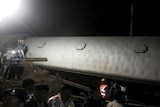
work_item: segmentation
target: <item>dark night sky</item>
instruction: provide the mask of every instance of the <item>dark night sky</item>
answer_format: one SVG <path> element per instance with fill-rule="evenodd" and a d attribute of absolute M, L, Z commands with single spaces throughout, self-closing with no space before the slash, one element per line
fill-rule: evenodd
<path fill-rule="evenodd" d="M 13 17 L 9 17 L 5 19 L 1 24 L 0 28 L 0 34 L 9 34 L 28 33 L 34 36 L 82 36 L 80 35 L 89 36 L 93 35 L 110 36 L 129 36 L 130 28 L 130 14 L 131 2 L 134 0 L 62 0 L 22 0 L 21 8 Z M 135 0 L 133 18 L 133 36 L 159 36 L 160 34 L 159 32 L 160 18 L 158 14 L 160 9 L 160 7 L 157 0 Z"/>

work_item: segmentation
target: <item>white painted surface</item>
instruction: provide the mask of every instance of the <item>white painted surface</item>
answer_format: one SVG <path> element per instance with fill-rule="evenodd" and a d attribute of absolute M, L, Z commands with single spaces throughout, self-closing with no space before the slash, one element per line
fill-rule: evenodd
<path fill-rule="evenodd" d="M 152 38 L 153 37 L 131 37 L 133 38 L 127 37 L 95 37 L 32 37 L 25 40 L 26 44 L 29 50 L 26 57 L 43 57 L 48 58 L 48 62 L 35 62 L 35 64 L 46 66 L 46 67 L 56 69 L 62 69 L 71 70 L 77 72 L 81 72 L 89 74 L 104 75 L 120 76 L 121 77 L 153 81 L 160 82 L 160 71 L 159 73 L 160 65 L 159 67 L 160 59 L 160 38 L 156 37 Z M 146 49 L 145 44 L 148 48 L 148 52 Z M 146 51 L 144 54 L 140 52 Z"/>

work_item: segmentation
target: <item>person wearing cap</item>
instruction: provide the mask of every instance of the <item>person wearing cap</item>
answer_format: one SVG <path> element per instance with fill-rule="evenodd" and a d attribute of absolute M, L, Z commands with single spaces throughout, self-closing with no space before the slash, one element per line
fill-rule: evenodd
<path fill-rule="evenodd" d="M 4 95 L 4 97 L 2 103 L 2 107 L 24 107 L 25 103 L 27 99 L 27 94 L 26 90 L 20 87 L 13 87 L 15 88 L 10 88 L 5 90 Z"/>
<path fill-rule="evenodd" d="M 33 99 L 29 99 L 26 103 L 25 107 L 48 107 L 47 101 L 49 90 L 49 86 L 47 84 L 43 83 L 38 83 L 37 85 L 36 83 L 35 90 L 34 94 Z"/>
<path fill-rule="evenodd" d="M 100 93 L 102 97 L 102 99 L 104 99 L 105 101 L 106 95 L 106 91 L 108 87 L 107 81 L 106 78 L 102 78 L 101 81 L 101 83 L 99 87 Z"/>
<path fill-rule="evenodd" d="M 58 93 L 58 94 L 55 95 L 49 98 L 47 102 L 49 106 L 50 107 L 75 107 L 74 101 L 71 95 L 71 87 L 67 85 L 62 85 Z"/>

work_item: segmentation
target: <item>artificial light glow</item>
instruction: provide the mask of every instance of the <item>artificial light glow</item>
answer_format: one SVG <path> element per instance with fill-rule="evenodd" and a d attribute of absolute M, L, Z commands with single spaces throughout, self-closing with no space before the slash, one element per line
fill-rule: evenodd
<path fill-rule="evenodd" d="M 12 54 L 15 54 L 17 52 L 13 51 L 12 50 Z"/>
<path fill-rule="evenodd" d="M 0 20 L 1 20 L 5 17 L 12 14 L 18 9 L 20 2 L 20 0 L 0 0 Z"/>

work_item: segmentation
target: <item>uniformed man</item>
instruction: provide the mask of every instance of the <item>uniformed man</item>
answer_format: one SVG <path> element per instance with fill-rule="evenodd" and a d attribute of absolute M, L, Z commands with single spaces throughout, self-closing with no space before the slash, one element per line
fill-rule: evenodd
<path fill-rule="evenodd" d="M 105 101 L 106 95 L 106 90 L 108 87 L 107 81 L 106 78 L 102 78 L 101 81 L 100 88 L 99 86 L 100 93 L 102 97 L 102 99 L 104 99 Z"/>

